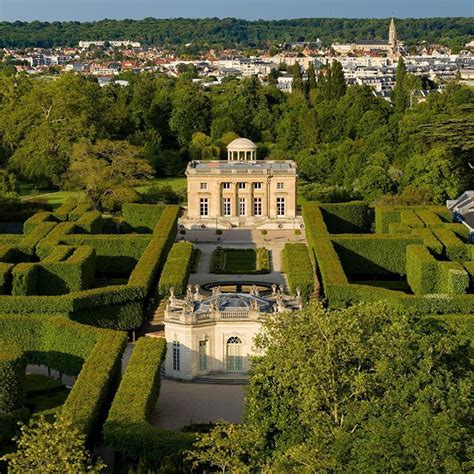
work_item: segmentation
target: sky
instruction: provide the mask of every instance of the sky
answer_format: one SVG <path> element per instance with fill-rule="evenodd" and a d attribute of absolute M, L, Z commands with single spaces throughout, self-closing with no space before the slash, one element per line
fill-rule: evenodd
<path fill-rule="evenodd" d="M 366 17 L 383 18 L 394 16 L 399 18 L 412 17 L 474 16 L 474 0 L 295 0 L 0 0 L 0 21 L 29 21 L 33 20 L 54 21 L 72 20 L 81 21 L 99 20 L 105 18 L 121 19 L 126 18 L 139 19 L 147 17 L 163 18 L 232 17 L 247 19 L 275 19 L 309 17 L 348 17 L 355 18 Z"/>

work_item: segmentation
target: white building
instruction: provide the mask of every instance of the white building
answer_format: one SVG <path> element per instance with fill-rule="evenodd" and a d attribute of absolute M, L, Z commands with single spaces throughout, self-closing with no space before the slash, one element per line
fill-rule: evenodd
<path fill-rule="evenodd" d="M 246 374 L 250 367 L 250 357 L 256 355 L 253 342 L 255 336 L 260 332 L 263 321 L 284 311 L 293 311 L 302 308 L 301 297 L 293 299 L 285 295 L 274 284 L 272 296 L 262 298 L 254 288 L 251 293 L 221 293 L 217 287 L 211 296 L 205 297 L 199 293 L 199 287 L 196 287 L 194 294 L 190 285 L 185 299 L 177 299 L 172 292 L 165 313 L 165 335 L 167 343 L 167 351 L 165 363 L 165 375 L 177 379 L 189 380 L 212 374 Z"/>

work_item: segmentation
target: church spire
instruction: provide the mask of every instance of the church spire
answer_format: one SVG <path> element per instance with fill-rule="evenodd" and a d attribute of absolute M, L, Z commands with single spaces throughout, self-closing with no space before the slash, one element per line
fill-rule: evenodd
<path fill-rule="evenodd" d="M 398 41 L 397 36 L 395 22 L 394 18 L 392 16 L 389 29 L 389 44 L 395 49 L 397 46 Z"/>

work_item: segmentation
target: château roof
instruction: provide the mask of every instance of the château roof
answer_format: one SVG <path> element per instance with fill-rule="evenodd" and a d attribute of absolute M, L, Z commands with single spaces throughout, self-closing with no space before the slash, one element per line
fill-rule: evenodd
<path fill-rule="evenodd" d="M 257 149 L 257 147 L 255 143 L 250 140 L 246 138 L 239 138 L 234 140 L 228 145 L 227 149 L 230 151 L 253 151 Z"/>

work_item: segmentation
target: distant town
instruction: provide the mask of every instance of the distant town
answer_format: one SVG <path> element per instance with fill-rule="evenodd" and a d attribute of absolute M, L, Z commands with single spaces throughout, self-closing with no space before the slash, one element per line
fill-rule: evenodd
<path fill-rule="evenodd" d="M 121 40 L 79 41 L 77 47 L 37 48 L 3 48 L 3 66 L 30 74 L 57 75 L 69 72 L 95 77 L 102 86 L 112 81 L 124 86 L 128 84 L 129 75 L 142 72 L 162 73 L 174 77 L 191 72 L 195 81 L 206 87 L 219 84 L 228 77 L 241 78 L 256 75 L 263 83 L 271 82 L 284 92 L 292 92 L 294 64 L 300 64 L 303 80 L 311 63 L 317 72 L 334 60 L 340 61 L 348 85 L 370 85 L 375 94 L 388 99 L 395 85 L 396 69 L 399 57 L 403 57 L 408 73 L 422 77 L 422 89 L 416 92 L 420 100 L 432 91 L 442 89 L 447 80 L 456 79 L 467 85 L 474 85 L 474 39 L 466 44 L 464 48 L 454 54 L 449 47 L 439 44 L 429 44 L 424 41 L 415 46 L 406 47 L 397 34 L 396 23 L 393 19 L 387 27 L 387 40 L 375 40 L 340 43 L 336 42 L 325 46 L 321 41 L 307 42 L 303 38 L 266 49 L 245 50 L 231 49 L 210 49 L 199 54 L 185 55 L 165 48 L 145 46 L 136 41 Z"/>

